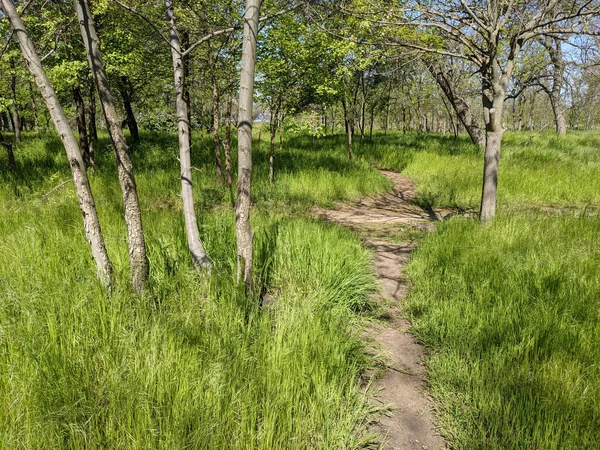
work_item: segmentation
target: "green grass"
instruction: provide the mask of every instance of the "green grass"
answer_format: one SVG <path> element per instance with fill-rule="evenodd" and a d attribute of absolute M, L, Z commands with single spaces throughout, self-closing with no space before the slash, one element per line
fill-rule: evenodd
<path fill-rule="evenodd" d="M 507 133 L 504 138 L 500 163 L 498 199 L 499 207 L 509 209 L 550 205 L 556 207 L 574 206 L 580 208 L 590 205 L 600 205 L 600 132 L 573 132 L 564 138 L 559 138 L 549 131 L 535 136 L 528 144 L 530 135 L 523 133 Z M 381 167 L 402 171 L 416 182 L 421 203 L 431 206 L 446 206 L 478 209 L 480 200 L 483 165 L 482 151 L 468 141 L 468 137 L 462 136 L 455 140 L 452 136 L 407 134 L 403 135 L 396 133 L 385 136 L 378 135 L 372 144 L 365 142 L 357 145 L 357 153 Z"/>
<path fill-rule="evenodd" d="M 152 292 L 138 298 L 130 292 L 125 228 L 114 159 L 105 137 L 99 144 L 96 168 L 89 172 L 104 233 L 117 276 L 117 290 L 109 298 L 97 285 L 72 184 L 66 184 L 40 203 L 42 196 L 70 176 L 61 145 L 55 137 L 28 138 L 16 149 L 17 173 L 6 172 L 6 154 L 0 155 L 0 448 L 362 448 L 370 438 L 365 424 L 373 418 L 359 390 L 360 375 L 371 363 L 365 355 L 360 331 L 375 281 L 369 270 L 371 258 L 355 233 L 307 217 L 310 209 L 387 190 L 390 182 L 369 165 L 399 170 L 416 180 L 420 205 L 478 207 L 483 155 L 463 137 L 391 133 L 376 135 L 374 141 L 356 139 L 355 163 L 349 164 L 343 135 L 323 138 L 287 135 L 283 152 L 276 153 L 276 185 L 268 184 L 268 143 L 264 140 L 254 148 L 255 297 L 247 298 L 235 285 L 235 241 L 230 193 L 215 182 L 211 140 L 199 134 L 194 136 L 193 159 L 196 202 L 201 235 L 215 266 L 211 280 L 198 279 L 188 257 L 180 207 L 176 135 L 147 132 L 133 153 L 151 267 Z M 456 218 L 439 224 L 439 232 L 426 236 L 410 228 L 382 229 L 381 233 L 391 240 L 423 240 L 409 268 L 414 285 L 408 306 L 418 336 L 428 347 L 430 384 L 439 409 L 442 427 L 453 448 L 518 449 L 598 448 L 600 421 L 600 326 L 600 225 L 595 211 L 600 203 L 600 133 L 572 133 L 562 140 L 549 133 L 536 135 L 528 145 L 528 134 L 507 133 L 500 166 L 499 217 L 491 227 L 480 227 L 475 221 Z M 539 214 L 548 205 L 564 214 Z"/>
<path fill-rule="evenodd" d="M 600 222 L 597 218 L 557 217 L 501 217 L 490 227 L 481 227 L 475 221 L 460 219 L 443 224 L 438 233 L 426 239 L 416 252 L 409 271 L 415 285 L 409 299 L 408 310 L 414 319 L 417 336 L 432 350 L 428 363 L 432 393 L 440 406 L 442 427 L 456 449 L 591 449 L 600 447 L 600 368 L 600 325 L 598 312 L 600 308 L 600 246 Z"/>
<path fill-rule="evenodd" d="M 201 233 L 215 266 L 211 281 L 198 279 L 189 260 L 180 209 L 176 136 L 147 134 L 134 155 L 151 270 L 152 293 L 141 297 L 132 296 L 129 285 L 127 249 L 120 196 L 112 154 L 103 139 L 90 177 L 107 245 L 117 273 L 117 291 L 108 297 L 99 286 L 84 237 L 81 216 L 71 184 L 67 184 L 40 203 L 41 196 L 70 176 L 64 153 L 55 137 L 29 138 L 15 150 L 19 167 L 15 174 L 0 171 L 0 414 L 0 448 L 264 448 L 360 448 L 370 438 L 365 426 L 371 415 L 359 388 L 360 375 L 368 364 L 360 337 L 361 312 L 369 309 L 368 296 L 376 287 L 369 269 L 371 256 L 351 231 L 288 213 L 387 188 L 387 182 L 365 163 L 349 166 L 342 154 L 289 150 L 282 156 L 278 174 L 281 188 L 267 185 L 264 150 L 257 151 L 256 202 L 252 220 L 255 231 L 255 285 L 258 297 L 247 297 L 235 286 L 235 252 L 234 215 L 229 206 L 229 193 L 215 183 L 209 140 L 196 135 L 194 161 L 195 188 Z M 260 308 L 259 297 L 266 293 L 269 305 Z"/>

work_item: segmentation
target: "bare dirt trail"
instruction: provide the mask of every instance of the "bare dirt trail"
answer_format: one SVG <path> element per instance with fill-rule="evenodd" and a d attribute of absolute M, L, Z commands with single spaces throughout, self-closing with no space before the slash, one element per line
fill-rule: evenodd
<path fill-rule="evenodd" d="M 385 238 L 399 228 L 421 231 L 431 231 L 435 229 L 434 221 L 453 213 L 449 210 L 424 210 L 412 202 L 415 196 L 415 185 L 410 179 L 394 172 L 380 171 L 393 182 L 393 190 L 385 194 L 367 197 L 354 204 L 340 204 L 330 210 L 318 210 L 317 214 L 323 218 L 357 230 L 375 253 L 374 270 L 381 286 L 379 301 L 389 317 L 386 323 L 378 323 L 367 330 L 367 337 L 372 341 L 370 350 L 375 354 L 380 354 L 385 361 L 385 371 L 375 379 L 370 389 L 375 393 L 371 401 L 376 407 L 388 407 L 377 423 L 372 425 L 372 430 L 382 437 L 383 449 L 420 450 L 435 450 L 447 448 L 447 444 L 436 430 L 431 400 L 427 392 L 426 375 L 423 363 L 424 350 L 408 331 L 411 324 L 402 316 L 402 303 L 410 289 L 403 270 L 417 244 L 407 235 L 406 243 L 390 243 Z"/>

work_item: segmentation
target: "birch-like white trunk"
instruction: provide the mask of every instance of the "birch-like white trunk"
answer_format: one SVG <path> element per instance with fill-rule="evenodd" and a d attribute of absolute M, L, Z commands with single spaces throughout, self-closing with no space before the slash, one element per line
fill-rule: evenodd
<path fill-rule="evenodd" d="M 178 122 L 178 132 L 183 209 L 188 246 L 194 265 L 199 272 L 210 270 L 211 266 L 204 247 L 199 237 L 197 221 L 195 211 L 193 193 L 191 157 L 191 146 L 188 110 L 184 95 L 185 82 L 184 67 L 180 42 L 177 30 L 177 24 L 171 0 L 164 0 L 169 20 L 169 37 L 171 48 L 176 94 L 176 111 Z"/>
<path fill-rule="evenodd" d="M 253 253 L 253 232 L 250 225 L 251 192 L 252 180 L 252 131 L 253 119 L 252 115 L 258 27 L 259 14 L 262 0 L 246 0 L 246 10 L 244 18 L 244 27 L 242 51 L 239 100 L 238 127 L 238 182 L 236 212 L 237 269 L 237 279 L 239 283 L 242 275 L 248 293 L 251 289 Z"/>
<path fill-rule="evenodd" d="M 149 268 L 142 225 L 142 220 L 132 162 L 128 153 L 128 148 L 115 107 L 115 102 L 104 69 L 104 65 L 99 40 L 87 0 L 73 0 L 79 22 L 81 34 L 91 70 L 97 89 L 117 161 L 118 176 L 124 204 L 125 218 L 128 234 L 129 257 L 132 281 L 132 285 L 135 292 L 141 292 L 147 288 L 149 272 Z"/>

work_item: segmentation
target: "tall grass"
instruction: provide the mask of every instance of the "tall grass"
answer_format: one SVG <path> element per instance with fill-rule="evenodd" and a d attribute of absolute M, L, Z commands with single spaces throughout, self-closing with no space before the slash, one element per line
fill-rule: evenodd
<path fill-rule="evenodd" d="M 554 133 L 546 132 L 532 137 L 525 133 L 505 133 L 499 170 L 498 202 L 500 208 L 520 208 L 524 205 L 534 206 L 549 205 L 558 207 L 571 206 L 584 207 L 590 204 L 600 205 L 600 132 L 571 132 L 567 137 L 557 138 Z M 480 202 L 483 167 L 483 152 L 463 135 L 455 140 L 452 136 L 407 134 L 392 133 L 386 136 L 378 135 L 373 142 L 359 141 L 356 153 L 382 167 L 402 171 L 416 181 L 420 201 L 431 206 L 454 206 L 464 208 L 477 208 Z"/>
<path fill-rule="evenodd" d="M 289 204 L 295 210 L 384 189 L 388 183 L 364 163 L 350 166 L 340 156 L 311 154 L 302 159 L 292 150 L 281 156 L 281 188 L 268 186 L 259 149 L 253 226 L 256 232 L 255 296 L 248 297 L 236 288 L 234 220 L 227 191 L 216 184 L 208 139 L 195 137 L 195 186 L 201 233 L 216 267 L 210 280 L 199 279 L 190 263 L 181 219 L 175 135 L 147 135 L 134 154 L 151 270 L 152 292 L 139 298 L 131 293 L 128 281 L 127 249 L 119 190 L 108 142 L 101 140 L 96 167 L 89 173 L 110 255 L 117 271 L 117 289 L 109 296 L 98 286 L 81 225 L 81 217 L 71 185 L 67 184 L 40 203 L 41 196 L 70 176 L 57 138 L 29 139 L 17 148 L 18 172 L 0 172 L 0 444 L 4 448 L 266 448 L 360 448 L 369 438 L 366 428 L 368 409 L 359 389 L 359 377 L 367 363 L 358 333 L 359 312 L 369 308 L 367 296 L 376 286 L 369 269 L 370 255 L 351 232 L 272 208 L 273 202 Z M 320 165 L 324 157 L 331 165 L 326 172 Z M 327 190 L 329 182 L 337 183 L 337 189 Z"/>
<path fill-rule="evenodd" d="M 443 429 L 456 449 L 591 449 L 600 447 L 600 346 L 600 325 L 598 313 L 600 309 L 600 223 L 597 218 L 559 217 L 505 217 L 497 219 L 492 227 L 481 227 L 473 221 L 453 220 L 440 226 L 438 233 L 426 239 L 418 249 L 410 266 L 410 275 L 416 284 L 409 298 L 408 310 L 414 319 L 416 334 L 431 350 L 428 366 L 432 392 L 440 406 Z"/>

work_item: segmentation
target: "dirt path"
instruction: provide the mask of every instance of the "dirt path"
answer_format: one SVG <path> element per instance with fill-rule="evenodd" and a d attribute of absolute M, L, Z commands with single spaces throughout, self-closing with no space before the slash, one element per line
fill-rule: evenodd
<path fill-rule="evenodd" d="M 414 182 L 396 172 L 382 171 L 394 184 L 393 191 L 381 195 L 367 197 L 353 205 L 341 204 L 334 209 L 317 211 L 321 217 L 358 230 L 375 253 L 374 270 L 381 286 L 380 304 L 389 314 L 389 321 L 372 326 L 367 332 L 367 336 L 372 341 L 371 350 L 375 354 L 381 354 L 385 362 L 385 371 L 374 380 L 371 392 L 377 393 L 372 400 L 374 406 L 389 407 L 373 427 L 373 431 L 382 437 L 384 449 L 435 450 L 446 448 L 446 443 L 436 431 L 431 402 L 427 392 L 425 368 L 422 363 L 423 347 L 417 343 L 408 331 L 410 323 L 402 317 L 402 302 L 406 297 L 409 288 L 403 270 L 416 244 L 410 237 L 410 230 L 424 231 L 435 229 L 434 221 L 452 213 L 448 210 L 424 210 L 411 202 L 415 195 Z M 400 228 L 407 230 L 407 243 L 389 243 L 385 238 Z"/>

